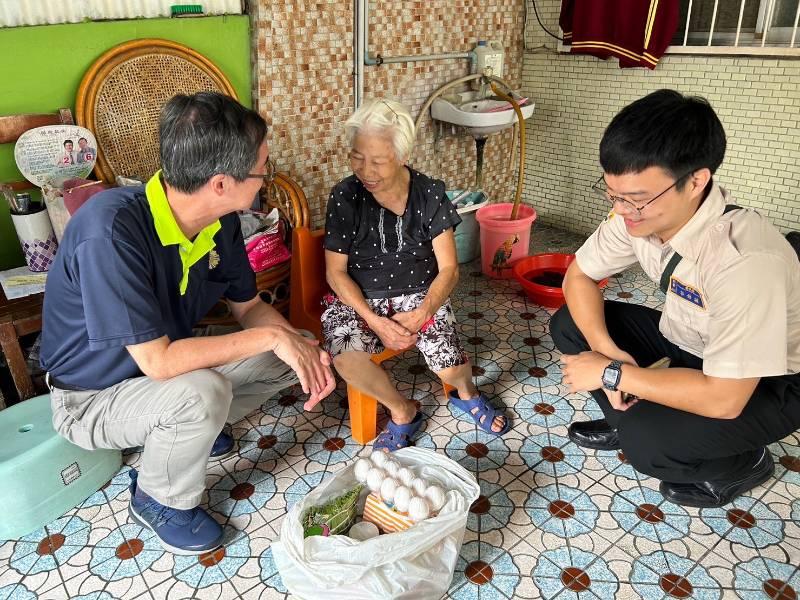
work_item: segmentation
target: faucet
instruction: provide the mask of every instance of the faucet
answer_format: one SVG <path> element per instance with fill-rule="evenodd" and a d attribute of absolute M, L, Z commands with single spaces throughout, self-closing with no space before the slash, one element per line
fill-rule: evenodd
<path fill-rule="evenodd" d="M 480 79 L 479 88 L 479 92 L 478 99 L 484 99 L 488 96 L 488 92 L 490 88 L 491 82 L 489 78 L 491 75 L 492 67 L 487 67 L 484 72 Z"/>

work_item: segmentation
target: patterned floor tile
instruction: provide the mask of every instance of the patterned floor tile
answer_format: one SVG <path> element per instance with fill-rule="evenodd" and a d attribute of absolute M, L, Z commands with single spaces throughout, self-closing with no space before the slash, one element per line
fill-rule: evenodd
<path fill-rule="evenodd" d="M 586 394 L 569 394 L 561 379 L 561 367 L 547 324 L 554 311 L 534 305 L 512 280 L 487 280 L 477 262 L 462 266 L 462 278 L 451 298 L 478 387 L 513 419 L 513 429 L 501 439 L 481 431 L 469 416 L 445 403 L 439 382 L 415 350 L 386 362 L 401 393 L 418 402 L 427 420 L 415 444 L 440 452 L 464 466 L 480 483 L 480 496 L 469 508 L 467 527 L 448 598 L 461 600 L 527 598 L 589 599 L 630 598 L 796 598 L 800 588 L 800 436 L 796 433 L 770 447 L 776 461 L 775 478 L 721 510 L 684 508 L 665 501 L 658 492 L 658 481 L 635 472 L 622 452 L 582 450 L 567 439 L 568 423 L 602 416 L 595 403 Z M 269 600 L 289 598 L 271 552 L 288 510 L 311 490 L 369 450 L 351 439 L 345 386 L 341 382 L 332 396 L 309 412 L 302 411 L 302 393 L 296 386 L 270 399 L 230 428 L 237 445 L 231 456 L 209 465 L 204 503 L 226 529 L 225 547 L 197 558 L 165 553 L 150 533 L 128 521 L 128 471 L 140 462 L 139 450 L 125 451 L 123 469 L 101 490 L 67 514 L 26 537 L 0 543 L 0 598 L 100 600 L 218 598 Z M 639 268 L 611 277 L 603 295 L 608 298 L 660 308 L 665 297 Z M 537 225 L 532 240 L 533 251 L 574 251 L 582 241 L 581 237 Z"/>

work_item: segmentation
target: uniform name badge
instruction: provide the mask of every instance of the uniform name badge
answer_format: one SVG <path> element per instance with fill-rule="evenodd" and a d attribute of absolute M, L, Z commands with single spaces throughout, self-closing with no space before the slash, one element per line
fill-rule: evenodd
<path fill-rule="evenodd" d="M 679 297 L 690 302 L 700 308 L 705 309 L 704 299 L 701 293 L 694 288 L 681 282 L 674 277 L 671 277 L 669 291 L 675 294 Z"/>

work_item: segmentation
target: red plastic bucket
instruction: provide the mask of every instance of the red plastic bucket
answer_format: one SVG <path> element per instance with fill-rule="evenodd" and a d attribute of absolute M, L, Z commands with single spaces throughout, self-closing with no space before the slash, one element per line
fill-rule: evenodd
<path fill-rule="evenodd" d="M 519 208 L 517 217 L 514 221 L 509 220 L 513 207 L 513 203 L 499 203 L 485 206 L 479 209 L 476 214 L 476 219 L 480 225 L 481 263 L 482 270 L 485 275 L 495 278 L 512 278 L 511 266 L 519 259 L 529 255 L 530 236 L 532 224 L 538 216 L 533 207 L 522 204 Z"/>

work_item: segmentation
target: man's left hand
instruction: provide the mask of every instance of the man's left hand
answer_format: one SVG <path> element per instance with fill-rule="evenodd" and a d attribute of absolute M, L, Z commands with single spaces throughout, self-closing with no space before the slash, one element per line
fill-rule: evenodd
<path fill-rule="evenodd" d="M 423 311 L 418 308 L 407 312 L 399 312 L 394 314 L 391 318 L 410 332 L 417 333 L 421 330 L 427 321 L 431 320 Z"/>

